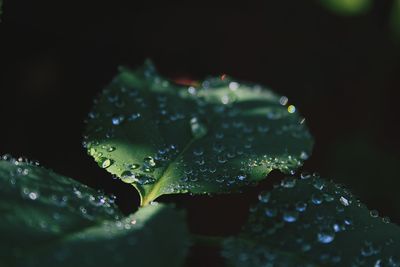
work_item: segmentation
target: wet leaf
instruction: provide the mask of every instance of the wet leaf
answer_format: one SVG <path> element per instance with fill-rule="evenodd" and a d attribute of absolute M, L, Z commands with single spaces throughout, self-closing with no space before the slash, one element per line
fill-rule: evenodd
<path fill-rule="evenodd" d="M 332 12 L 338 15 L 347 16 L 351 16 L 363 14 L 367 12 L 371 9 L 373 3 L 372 0 L 320 0 L 321 5 L 322 5 Z"/>
<path fill-rule="evenodd" d="M 303 179 L 287 178 L 270 192 L 264 192 L 259 195 L 259 203 L 250 209 L 251 214 L 246 225 L 241 233 L 237 236 L 229 238 L 224 242 L 223 256 L 234 266 L 282 266 L 400 266 L 400 229 L 397 225 L 390 223 L 388 218 L 380 218 L 376 210 L 370 211 L 343 187 L 315 176 L 303 174 Z"/>
<path fill-rule="evenodd" d="M 277 95 L 265 88 L 257 85 L 235 81 L 225 76 L 207 79 L 195 86 L 183 86 L 175 84 L 159 76 L 150 62 L 143 67 L 134 71 L 124 69 L 100 95 L 89 115 L 85 143 L 88 153 L 93 156 L 98 164 L 127 183 L 131 183 L 140 193 L 143 205 L 147 204 L 161 195 L 166 194 L 191 192 L 196 194 L 213 193 L 224 193 L 236 191 L 243 186 L 253 184 L 264 178 L 272 169 L 278 169 L 286 173 L 297 169 L 310 154 L 313 142 L 302 118 L 294 106 L 288 105 L 288 99 Z"/>
<path fill-rule="evenodd" d="M 188 242 L 187 237 L 187 231 L 183 221 L 182 215 L 169 206 L 159 204 L 142 208 L 134 214 L 124 218 L 115 206 L 113 198 L 108 197 L 73 180 L 59 175 L 53 172 L 26 162 L 10 159 L 0 161 L 0 210 L 2 215 L 0 222 L 0 266 L 22 266 L 26 267 L 45 266 L 127 266 L 133 263 L 139 266 L 180 266 L 184 259 Z"/>

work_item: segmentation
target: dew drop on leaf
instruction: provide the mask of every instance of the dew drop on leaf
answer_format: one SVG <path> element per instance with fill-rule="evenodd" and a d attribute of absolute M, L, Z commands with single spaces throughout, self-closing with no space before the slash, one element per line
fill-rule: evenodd
<path fill-rule="evenodd" d="M 106 158 L 100 158 L 100 159 L 98 163 L 101 168 L 106 168 L 110 167 L 113 163 L 114 162 L 110 159 Z"/>
<path fill-rule="evenodd" d="M 191 131 L 194 138 L 200 138 L 206 135 L 207 133 L 207 127 L 202 122 L 201 123 L 197 117 L 192 117 L 190 120 Z"/>

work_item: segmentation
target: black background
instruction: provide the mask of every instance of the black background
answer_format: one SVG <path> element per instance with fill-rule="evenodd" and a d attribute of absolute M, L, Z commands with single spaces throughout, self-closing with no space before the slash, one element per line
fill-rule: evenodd
<path fill-rule="evenodd" d="M 345 184 L 371 208 L 379 210 L 382 216 L 390 216 L 393 222 L 400 222 L 399 170 L 400 166 L 400 129 L 398 124 L 400 77 L 400 48 L 388 26 L 392 1 L 376 1 L 368 14 L 353 17 L 339 16 L 323 8 L 315 1 L 251 1 L 207 3 L 200 1 L 190 3 L 175 1 L 122 2 L 118 1 L 6 1 L 0 32 L 0 152 L 39 160 L 42 165 L 94 187 L 116 195 L 118 204 L 124 212 L 129 213 L 137 209 L 139 198 L 132 187 L 110 177 L 108 173 L 98 167 L 82 148 L 83 121 L 92 104 L 92 100 L 116 73 L 119 65 L 138 67 L 147 57 L 152 58 L 161 73 L 171 78 L 201 79 L 208 75 L 228 74 L 241 80 L 247 80 L 265 84 L 280 94 L 288 96 L 305 117 L 316 142 L 313 154 L 304 166 L 304 170 L 320 172 L 323 177 Z M 195 233 L 226 235 L 237 232 L 246 219 L 248 205 L 256 200 L 257 192 L 269 188 L 283 176 L 275 171 L 259 187 L 247 189 L 244 194 L 212 197 L 206 196 L 165 196 L 160 201 L 174 202 L 187 210 L 190 229 Z M 188 265 L 193 265 L 197 262 L 217 264 L 216 252 L 209 251 L 204 254 L 194 251 Z"/>

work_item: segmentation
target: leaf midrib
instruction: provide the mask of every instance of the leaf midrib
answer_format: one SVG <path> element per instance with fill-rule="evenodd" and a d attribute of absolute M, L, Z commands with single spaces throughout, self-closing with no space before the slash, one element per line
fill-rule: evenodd
<path fill-rule="evenodd" d="M 141 198 L 142 201 L 141 206 L 145 206 L 155 199 L 159 196 L 160 188 L 162 184 L 164 176 L 168 177 L 167 175 L 168 173 L 175 164 L 180 157 L 189 149 L 196 139 L 197 138 L 193 138 L 189 140 L 189 141 L 185 146 L 183 150 L 179 153 L 173 161 L 171 161 L 169 165 L 164 170 L 161 174 L 159 179 L 154 183 L 152 188 L 151 189 L 148 194 L 147 194 Z"/>

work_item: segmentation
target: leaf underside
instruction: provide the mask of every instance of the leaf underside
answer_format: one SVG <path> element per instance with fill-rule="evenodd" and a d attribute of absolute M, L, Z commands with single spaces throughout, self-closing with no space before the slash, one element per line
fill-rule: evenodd
<path fill-rule="evenodd" d="M 0 160 L 0 209 L 2 216 L 0 222 L 0 266 L 14 267 L 59 266 L 127 266 L 133 263 L 138 266 L 181 266 L 185 256 L 188 244 L 187 231 L 182 215 L 169 206 L 159 204 L 142 208 L 134 214 L 124 218 L 115 206 L 113 198 L 108 197 L 73 180 L 59 175 L 30 163 L 14 160 Z"/>
<path fill-rule="evenodd" d="M 88 119 L 84 145 L 99 165 L 125 182 L 130 183 L 139 191 L 144 206 L 159 196 L 165 194 L 192 192 L 196 194 L 213 193 L 225 193 L 237 191 L 243 186 L 253 184 L 264 178 L 272 169 L 278 169 L 286 173 L 297 169 L 310 154 L 313 142 L 302 118 L 293 105 L 287 106 L 287 98 L 278 96 L 267 89 L 257 85 L 236 82 L 225 76 L 221 78 L 210 78 L 193 86 L 184 86 L 175 84 L 159 76 L 149 61 L 145 66 L 134 71 L 123 69 L 97 99 Z"/>
<path fill-rule="evenodd" d="M 278 186 L 270 192 L 264 192 L 259 195 L 259 202 L 250 210 L 251 214 L 246 225 L 241 233 L 237 236 L 226 239 L 224 243 L 223 255 L 231 265 L 240 267 L 255 266 L 391 266 L 400 266 L 400 229 L 397 225 L 390 223 L 388 218 L 379 218 L 377 211 L 370 211 L 344 188 L 320 178 L 305 175 L 303 179 L 287 178 Z"/>

